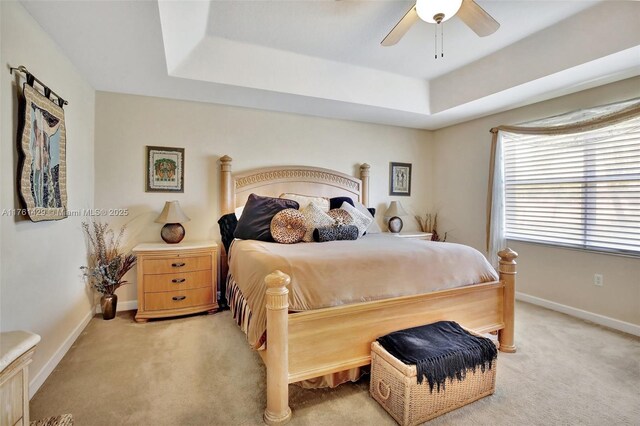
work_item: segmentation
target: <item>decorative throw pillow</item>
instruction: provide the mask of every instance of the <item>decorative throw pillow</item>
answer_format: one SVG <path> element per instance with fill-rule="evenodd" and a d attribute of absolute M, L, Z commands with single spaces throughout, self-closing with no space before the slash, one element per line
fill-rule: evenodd
<path fill-rule="evenodd" d="M 323 242 L 339 240 L 357 240 L 359 232 L 357 227 L 354 225 L 344 225 L 342 226 L 332 226 L 328 227 L 316 228 L 313 232 L 313 237 L 316 242 Z"/>
<path fill-rule="evenodd" d="M 346 202 L 353 206 L 354 206 L 354 201 L 349 197 L 344 196 L 342 197 L 335 197 L 330 199 L 330 208 L 331 210 L 340 208 L 343 203 Z"/>
<path fill-rule="evenodd" d="M 332 218 L 313 202 L 301 210 L 301 212 L 305 218 L 305 223 L 306 231 L 302 241 L 309 242 L 313 242 L 313 230 L 316 228 L 331 226 L 335 224 L 335 220 Z"/>
<path fill-rule="evenodd" d="M 362 237 L 371 223 L 372 219 L 357 209 L 346 202 L 344 202 L 340 208 L 347 211 L 352 217 L 354 221 L 353 224 L 358 227 L 359 233 L 359 237 Z"/>
<path fill-rule="evenodd" d="M 299 210 L 290 208 L 281 211 L 276 214 L 271 221 L 270 230 L 274 240 L 279 243 L 287 244 L 291 244 L 300 242 L 305 234 L 306 230 L 305 223 L 305 217 Z"/>
<path fill-rule="evenodd" d="M 255 194 L 251 194 L 248 199 L 237 225 L 234 234 L 234 238 L 245 239 L 249 239 L 272 242 L 273 240 L 270 229 L 271 221 L 275 215 L 280 211 L 289 208 L 298 209 L 298 203 L 292 200 L 260 196 Z"/>
<path fill-rule="evenodd" d="M 284 193 L 280 195 L 280 198 L 292 200 L 298 202 L 300 211 L 307 206 L 312 202 L 321 208 L 324 212 L 328 212 L 330 209 L 330 203 L 328 198 L 322 197 L 308 196 L 299 194 L 291 193 Z"/>
<path fill-rule="evenodd" d="M 381 233 L 382 231 L 377 223 L 374 218 L 375 213 L 375 209 L 370 208 L 366 208 L 362 203 L 356 202 L 355 204 L 355 208 L 366 216 L 371 219 L 371 224 L 366 228 L 366 233 L 372 234 Z M 370 211 L 373 210 L 373 213 Z"/>
<path fill-rule="evenodd" d="M 224 215 L 218 220 L 218 222 L 220 229 L 221 238 L 226 252 L 228 253 L 231 242 L 233 241 L 235 229 L 236 229 L 238 221 L 234 212 Z"/>
<path fill-rule="evenodd" d="M 334 220 L 336 225 L 340 226 L 341 225 L 349 225 L 353 224 L 353 219 L 349 213 L 345 210 L 338 208 L 330 210 L 327 214 Z"/>

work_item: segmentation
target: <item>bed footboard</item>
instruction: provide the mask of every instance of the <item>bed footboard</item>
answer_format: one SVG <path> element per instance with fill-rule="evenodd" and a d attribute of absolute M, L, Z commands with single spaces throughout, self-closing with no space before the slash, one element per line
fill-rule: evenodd
<path fill-rule="evenodd" d="M 280 271 L 276 271 L 266 276 L 267 341 L 265 359 L 267 374 L 267 406 L 263 416 L 265 423 L 270 425 L 286 423 L 291 417 L 291 410 L 288 404 L 288 383 L 368 364 L 370 360 L 370 345 L 377 337 L 396 330 L 440 320 L 454 320 L 470 328 L 483 332 L 498 331 L 501 352 L 515 352 L 514 333 L 515 279 L 517 253 L 508 248 L 498 253 L 500 260 L 498 281 L 436 292 L 423 295 L 409 296 L 288 314 L 289 276 Z"/>

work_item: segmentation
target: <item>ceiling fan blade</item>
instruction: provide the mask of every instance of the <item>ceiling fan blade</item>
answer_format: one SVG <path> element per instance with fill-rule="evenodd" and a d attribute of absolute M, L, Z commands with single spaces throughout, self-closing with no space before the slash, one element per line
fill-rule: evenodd
<path fill-rule="evenodd" d="M 417 14 L 415 4 L 393 28 L 386 37 L 382 40 L 381 45 L 384 46 L 391 46 L 396 44 L 406 33 L 411 27 L 419 18 Z"/>
<path fill-rule="evenodd" d="M 456 15 L 481 38 L 492 34 L 500 27 L 499 23 L 473 0 L 464 0 L 460 9 Z"/>

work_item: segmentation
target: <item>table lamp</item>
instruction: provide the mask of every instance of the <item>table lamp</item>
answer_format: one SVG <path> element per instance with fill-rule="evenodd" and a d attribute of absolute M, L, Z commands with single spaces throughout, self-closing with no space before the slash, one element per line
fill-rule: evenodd
<path fill-rule="evenodd" d="M 181 209 L 178 201 L 174 200 L 175 201 L 167 201 L 161 213 L 155 221 L 157 223 L 165 223 L 161 231 L 161 236 L 164 241 L 169 244 L 175 244 L 181 242 L 185 235 L 185 230 L 181 223 L 188 222 L 190 219 Z"/>
<path fill-rule="evenodd" d="M 396 201 L 392 201 L 389 207 L 386 211 L 384 215 L 385 218 L 389 218 L 388 221 L 388 226 L 389 232 L 394 233 L 399 233 L 403 227 L 403 223 L 400 217 L 401 216 L 409 214 L 405 211 L 400 202 Z"/>

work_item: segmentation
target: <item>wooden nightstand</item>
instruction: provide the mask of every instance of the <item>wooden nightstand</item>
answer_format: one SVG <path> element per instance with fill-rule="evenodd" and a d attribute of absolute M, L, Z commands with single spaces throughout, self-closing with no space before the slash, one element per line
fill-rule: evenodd
<path fill-rule="evenodd" d="M 407 238 L 425 240 L 429 240 L 430 242 L 432 235 L 432 233 L 428 233 L 416 231 L 414 232 L 409 231 L 405 232 L 395 233 L 388 232 L 389 235 L 400 238 Z"/>
<path fill-rule="evenodd" d="M 150 243 L 137 245 L 133 250 L 137 257 L 138 310 L 135 317 L 136 322 L 145 322 L 149 319 L 170 317 L 214 310 L 218 308 L 217 301 L 217 260 L 218 246 L 216 242 L 208 241 L 204 242 L 191 242 L 172 245 L 161 243 Z"/>

